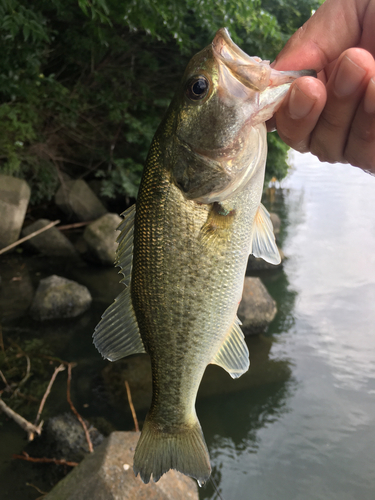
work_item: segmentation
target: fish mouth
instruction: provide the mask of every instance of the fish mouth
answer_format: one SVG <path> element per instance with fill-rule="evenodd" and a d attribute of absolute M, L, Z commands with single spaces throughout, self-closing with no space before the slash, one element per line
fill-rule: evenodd
<path fill-rule="evenodd" d="M 291 83 L 297 78 L 303 76 L 311 76 L 316 77 L 316 72 L 312 70 L 286 71 L 277 71 L 270 67 L 270 62 L 257 57 L 252 57 L 247 54 L 233 42 L 226 28 L 220 28 L 217 32 L 212 43 L 212 47 L 213 53 L 216 58 L 229 72 L 236 80 L 242 83 L 245 87 L 254 91 L 261 92 L 269 87 L 276 87 L 285 84 Z"/>

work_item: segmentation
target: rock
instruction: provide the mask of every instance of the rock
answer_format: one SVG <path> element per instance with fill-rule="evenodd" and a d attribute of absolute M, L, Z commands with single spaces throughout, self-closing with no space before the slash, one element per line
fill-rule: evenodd
<path fill-rule="evenodd" d="M 242 323 L 241 328 L 245 335 L 250 335 L 262 333 L 275 316 L 277 311 L 276 304 L 259 278 L 249 277 L 245 278 L 242 300 L 239 306 L 238 312 L 238 316 Z"/>
<path fill-rule="evenodd" d="M 19 319 L 27 312 L 32 302 L 34 295 L 34 289 L 29 271 L 23 260 L 16 254 L 9 254 L 2 256 L 0 262 L 0 270 L 2 278 L 2 287 L 0 287 L 0 317 L 1 321 L 7 322 L 8 320 Z"/>
<path fill-rule="evenodd" d="M 50 256 L 72 258 L 78 258 L 78 255 L 73 245 L 66 236 L 59 231 L 56 227 L 51 227 L 51 228 L 41 233 L 24 243 L 31 248 L 43 254 Z M 28 226 L 23 231 L 23 236 L 26 236 L 48 225 L 51 221 L 47 219 L 40 219 Z"/>
<path fill-rule="evenodd" d="M 114 432 L 96 449 L 95 453 L 89 455 L 76 467 L 45 496 L 44 500 L 176 500 L 198 500 L 198 491 L 196 483 L 191 479 L 175 471 L 168 471 L 157 483 L 151 482 L 145 486 L 139 477 L 135 477 L 132 468 L 134 451 L 139 437 L 139 433 L 127 432 Z"/>
<path fill-rule="evenodd" d="M 277 238 L 280 232 L 281 222 L 280 218 L 276 213 L 272 213 L 271 211 L 270 216 L 273 226 L 273 231 L 276 238 Z"/>
<path fill-rule="evenodd" d="M 5 247 L 17 241 L 19 237 L 23 223 L 31 192 L 27 183 L 23 180 L 10 176 L 0 175 L 0 249 Z"/>
<path fill-rule="evenodd" d="M 75 317 L 87 310 L 92 302 L 91 294 L 86 287 L 68 279 L 54 275 L 41 280 L 33 301 L 30 312 L 34 319 L 42 320 L 58 318 L 68 318 Z"/>
<path fill-rule="evenodd" d="M 66 413 L 50 418 L 47 422 L 43 435 L 46 445 L 45 445 L 48 450 L 45 454 L 47 456 L 53 456 L 57 458 L 63 458 L 69 461 L 73 461 L 80 462 L 89 452 L 88 445 L 82 425 L 74 415 L 70 413 Z M 89 423 L 85 420 L 94 449 L 103 442 L 104 436 L 96 429 L 91 427 Z"/>
<path fill-rule="evenodd" d="M 122 219 L 120 216 L 114 213 L 109 213 L 88 225 L 85 230 L 83 236 L 89 250 L 89 254 L 96 260 L 105 265 L 109 265 L 113 266 L 117 245 L 116 240 L 119 233 L 115 232 Z"/>
<path fill-rule="evenodd" d="M 107 211 L 103 204 L 90 188 L 86 182 L 80 179 L 81 180 L 69 180 L 64 182 L 58 190 L 55 196 L 55 204 L 68 215 L 75 215 L 76 218 L 81 221 L 87 221 L 94 220 L 104 215 Z"/>
<path fill-rule="evenodd" d="M 119 401 L 127 401 L 127 396 L 125 384 L 125 380 L 128 381 L 132 394 L 132 402 L 137 410 L 149 408 L 151 403 L 151 390 L 152 386 L 151 365 L 149 356 L 141 354 L 118 360 L 116 363 L 108 363 L 102 372 L 103 381 L 109 397 L 109 402 L 115 407 Z"/>
<path fill-rule="evenodd" d="M 246 273 L 250 273 L 253 271 L 257 271 L 274 270 L 279 268 L 282 267 L 283 263 L 285 259 L 285 256 L 282 250 L 279 247 L 279 251 L 281 259 L 281 260 L 280 264 L 276 265 L 270 263 L 261 258 L 257 258 L 250 254 L 247 265 Z"/>

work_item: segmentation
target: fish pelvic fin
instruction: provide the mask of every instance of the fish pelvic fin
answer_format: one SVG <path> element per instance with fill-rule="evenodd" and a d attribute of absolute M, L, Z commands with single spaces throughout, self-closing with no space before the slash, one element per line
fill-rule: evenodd
<path fill-rule="evenodd" d="M 244 335 L 240 327 L 240 320 L 236 318 L 232 327 L 211 363 L 220 366 L 229 373 L 232 378 L 238 378 L 248 370 L 250 365 L 248 348 L 245 342 Z"/>
<path fill-rule="evenodd" d="M 195 422 L 179 426 L 173 429 L 165 429 L 160 425 L 154 422 L 148 414 L 145 421 L 140 438 L 135 451 L 133 469 L 136 476 L 139 474 L 143 482 L 147 485 L 152 477 L 153 481 L 157 482 L 163 474 L 172 469 L 174 469 L 197 480 L 200 486 L 204 484 L 209 478 L 211 473 L 211 468 L 209 456 L 207 448 L 199 422 L 195 415 Z"/>
<path fill-rule="evenodd" d="M 119 267 L 124 277 L 121 281 L 126 287 L 110 306 L 105 311 L 100 322 L 96 327 L 94 332 L 93 339 L 95 346 L 103 356 L 111 361 L 115 361 L 131 354 L 144 353 L 145 349 L 140 334 L 131 298 L 131 289 L 130 285 L 132 266 L 135 204 L 122 214 L 124 218 L 118 228 L 121 232 L 117 239 L 118 245 L 115 264 Z"/>
<path fill-rule="evenodd" d="M 255 217 L 253 235 L 251 248 L 249 253 L 254 255 L 255 257 L 259 257 L 272 264 L 277 265 L 281 262 L 280 254 L 275 241 L 272 222 L 269 214 L 265 207 L 261 204 L 260 204 Z"/>

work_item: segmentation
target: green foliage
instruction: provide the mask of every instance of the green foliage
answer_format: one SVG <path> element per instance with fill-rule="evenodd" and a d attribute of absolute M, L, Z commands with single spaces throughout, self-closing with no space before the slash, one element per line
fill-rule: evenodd
<path fill-rule="evenodd" d="M 293 31 L 305 21 L 317 4 L 317 0 L 252 0 L 130 0 L 40 0 L 34 3 L 27 0 L 0 0 L 0 13 L 0 170 L 26 179 L 31 183 L 33 203 L 51 198 L 56 188 L 60 171 L 74 177 L 101 178 L 103 194 L 112 197 L 120 195 L 136 196 L 140 174 L 152 137 L 191 55 L 208 44 L 219 27 L 227 26 L 236 42 L 249 54 L 273 59 Z M 270 145 L 269 177 L 285 174 L 285 148 L 273 138 Z"/>

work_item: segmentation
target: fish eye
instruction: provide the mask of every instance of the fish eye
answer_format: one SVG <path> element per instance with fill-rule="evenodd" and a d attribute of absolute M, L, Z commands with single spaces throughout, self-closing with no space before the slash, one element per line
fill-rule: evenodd
<path fill-rule="evenodd" d="M 197 101 L 203 99 L 207 95 L 209 88 L 209 83 L 207 79 L 203 76 L 198 76 L 200 77 L 195 77 L 189 81 L 186 90 L 186 94 L 189 99 Z"/>

